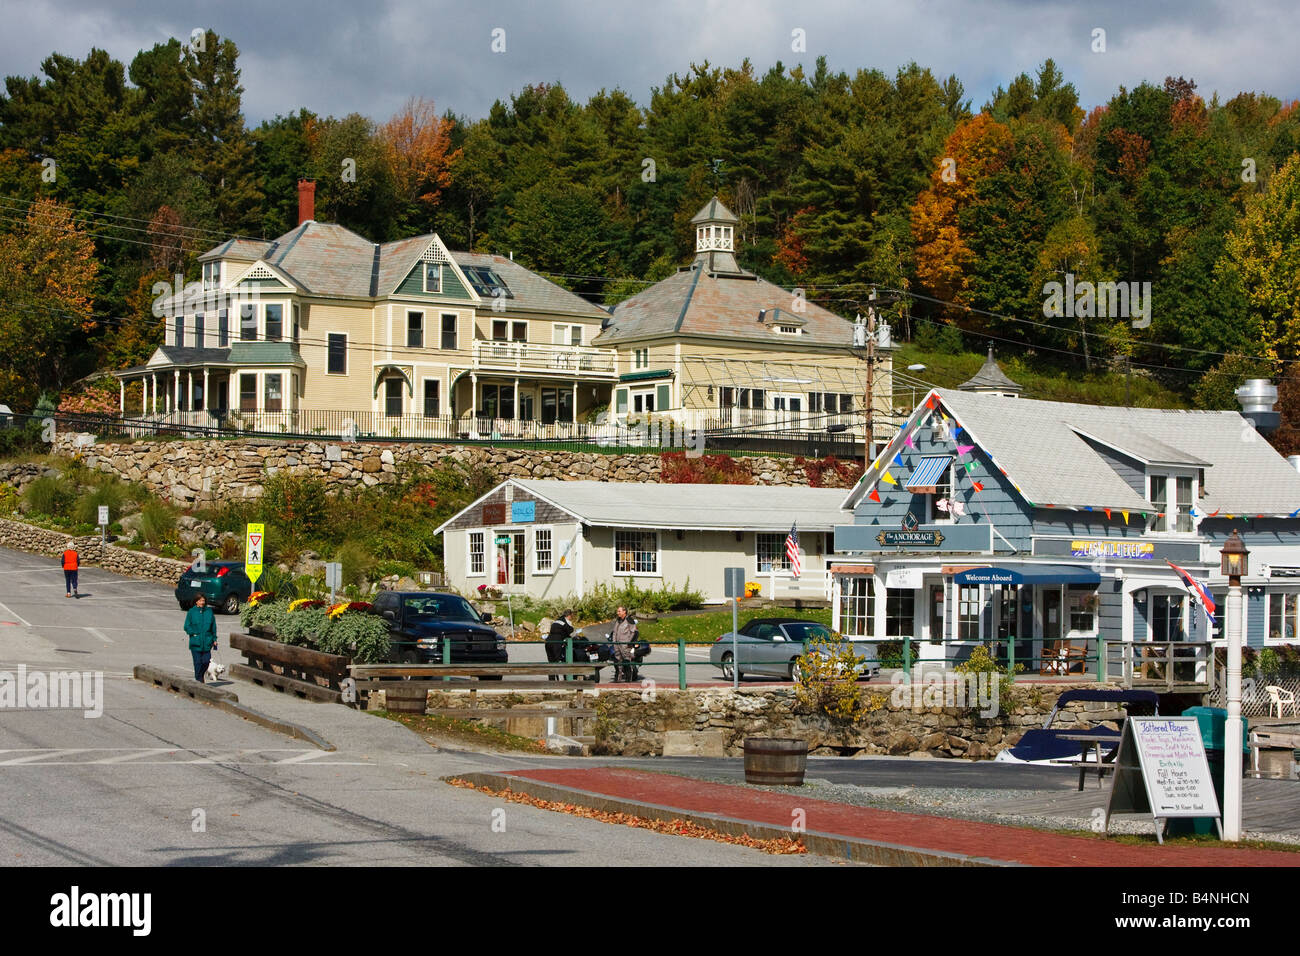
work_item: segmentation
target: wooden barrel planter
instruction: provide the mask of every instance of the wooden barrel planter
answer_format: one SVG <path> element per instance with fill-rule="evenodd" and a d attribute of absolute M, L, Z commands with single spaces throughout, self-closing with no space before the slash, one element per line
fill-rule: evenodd
<path fill-rule="evenodd" d="M 247 663 L 231 665 L 230 675 L 312 700 L 342 703 L 342 681 L 348 677 L 351 657 L 328 654 L 306 647 L 286 644 L 249 634 L 233 633 L 229 640 L 231 648 L 242 652 Z"/>
<path fill-rule="evenodd" d="M 746 784 L 782 786 L 801 786 L 804 781 L 808 748 L 806 740 L 789 738 L 746 738 L 744 742 L 744 763 Z"/>

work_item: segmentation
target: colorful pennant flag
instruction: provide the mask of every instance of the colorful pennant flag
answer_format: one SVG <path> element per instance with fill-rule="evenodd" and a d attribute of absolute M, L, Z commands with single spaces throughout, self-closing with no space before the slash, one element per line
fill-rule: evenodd
<path fill-rule="evenodd" d="M 1166 559 L 1166 563 L 1175 570 L 1186 585 L 1193 599 L 1203 606 L 1212 628 L 1215 624 L 1215 617 L 1216 605 L 1209 591 L 1201 583 L 1197 581 L 1186 571 Z"/>
<path fill-rule="evenodd" d="M 915 448 L 910 432 L 905 438 L 904 444 L 910 448 Z"/>
<path fill-rule="evenodd" d="M 955 448 L 959 456 L 963 456 L 972 451 L 975 446 L 973 445 L 959 445 Z"/>
<path fill-rule="evenodd" d="M 926 405 L 927 408 L 933 410 L 938 406 L 933 395 L 930 395 L 927 400 Z"/>
<path fill-rule="evenodd" d="M 897 485 L 897 482 L 888 472 L 884 472 L 881 476 L 881 481 L 891 485 Z"/>
<path fill-rule="evenodd" d="M 1207 516 L 1209 517 L 1213 517 L 1217 516 L 1220 512 L 1220 509 L 1216 509 L 1216 511 Z"/>
<path fill-rule="evenodd" d="M 903 465 L 903 461 L 901 452 L 896 454 L 894 458 L 894 465 L 902 467 Z"/>
<path fill-rule="evenodd" d="M 1127 525 L 1129 520 L 1129 512 L 1126 510 L 1122 510 L 1121 512 L 1125 525 Z"/>
<path fill-rule="evenodd" d="M 1292 512 L 1287 516 L 1290 518 L 1294 518 L 1300 515 L 1300 508 L 1299 508 Z"/>
<path fill-rule="evenodd" d="M 972 461 L 964 464 L 968 473 L 973 472 L 977 466 L 977 462 Z"/>
<path fill-rule="evenodd" d="M 958 437 L 962 430 L 961 426 L 957 425 L 954 421 L 952 428 L 952 436 L 955 440 Z"/>
<path fill-rule="evenodd" d="M 983 484 L 978 481 L 973 482 L 973 487 L 977 492 L 981 492 L 984 488 Z"/>
<path fill-rule="evenodd" d="M 1111 520 L 1112 512 L 1110 508 L 1104 508 L 1103 510 L 1105 514 L 1108 521 Z"/>
<path fill-rule="evenodd" d="M 877 489 L 873 487 L 868 497 L 875 502 L 879 503 L 881 500 L 879 495 Z"/>

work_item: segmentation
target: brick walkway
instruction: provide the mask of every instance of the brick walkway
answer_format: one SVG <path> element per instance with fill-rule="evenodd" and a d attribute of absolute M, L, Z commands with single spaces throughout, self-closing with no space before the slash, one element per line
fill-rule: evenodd
<path fill-rule="evenodd" d="M 1036 866 L 1300 866 L 1300 853 L 1204 846 L 1142 846 L 1004 825 L 852 806 L 736 785 L 712 783 L 668 774 L 604 767 L 512 771 L 507 775 L 563 786 L 599 795 L 789 828 L 796 810 L 804 810 L 806 830 L 909 847 Z"/>

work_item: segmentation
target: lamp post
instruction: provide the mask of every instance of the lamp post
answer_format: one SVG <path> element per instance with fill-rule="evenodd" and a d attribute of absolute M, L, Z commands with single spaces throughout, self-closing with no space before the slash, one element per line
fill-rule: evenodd
<path fill-rule="evenodd" d="M 1223 819 L 1225 841 L 1236 842 L 1241 839 L 1242 759 L 1242 746 L 1243 736 L 1241 720 L 1242 606 L 1241 578 L 1248 574 L 1248 552 L 1235 529 L 1221 548 L 1221 573 L 1228 578 L 1229 586 L 1226 602 L 1227 669 L 1227 693 L 1228 713 L 1225 731 L 1224 795 Z"/>

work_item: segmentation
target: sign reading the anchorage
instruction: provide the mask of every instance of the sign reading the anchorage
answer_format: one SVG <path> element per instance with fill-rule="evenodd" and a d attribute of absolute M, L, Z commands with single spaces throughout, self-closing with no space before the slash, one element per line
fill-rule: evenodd
<path fill-rule="evenodd" d="M 875 537 L 881 546 L 921 546 L 938 547 L 944 539 L 944 535 L 935 529 L 934 531 L 882 531 Z"/>
<path fill-rule="evenodd" d="M 265 547 L 265 541 L 264 524 L 247 524 L 245 555 L 245 573 L 254 585 L 262 573 Z"/>
<path fill-rule="evenodd" d="M 1116 769 L 1106 812 L 1106 827 L 1113 813 L 1149 813 L 1153 817 L 1158 841 L 1163 842 L 1163 819 L 1201 816 L 1214 819 L 1222 840 L 1221 812 L 1211 777 L 1198 720 L 1194 717 L 1131 717 L 1126 721 L 1116 761 Z"/>
<path fill-rule="evenodd" d="M 1071 545 L 1071 555 L 1075 557 L 1106 557 L 1145 560 L 1154 559 L 1154 544 L 1149 542 L 1112 541 L 1102 540 L 1072 540 Z"/>

